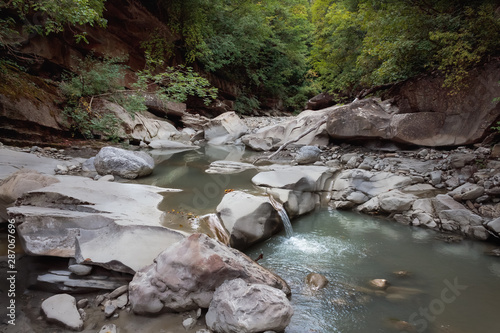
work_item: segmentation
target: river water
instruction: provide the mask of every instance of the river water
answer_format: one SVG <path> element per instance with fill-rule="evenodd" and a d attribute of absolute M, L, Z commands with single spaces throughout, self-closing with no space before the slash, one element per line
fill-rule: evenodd
<path fill-rule="evenodd" d="M 359 333 L 388 332 L 485 333 L 500 332 L 498 314 L 500 303 L 500 258 L 485 255 L 494 245 L 473 241 L 447 243 L 440 239 L 438 233 L 423 229 L 404 226 L 385 219 L 323 208 L 293 221 L 293 237 L 286 237 L 285 231 L 245 252 L 253 259 L 263 254 L 260 264 L 284 278 L 292 288 L 291 301 L 296 312 L 285 333 L 325 332 Z M 235 175 L 212 175 L 205 173 L 209 162 L 222 159 L 241 160 L 246 153 L 237 149 L 209 147 L 201 150 L 155 156 L 157 163 L 154 174 L 138 181 L 163 187 L 182 188 L 183 192 L 166 194 L 160 209 L 168 212 L 198 215 L 213 212 L 227 190 L 235 189 L 258 193 L 249 180 L 257 172 L 249 171 Z M 312 272 L 323 274 L 330 282 L 323 290 L 311 291 L 304 283 L 305 277 Z M 371 288 L 368 282 L 373 279 L 387 279 L 391 286 L 384 291 Z M 177 222 L 166 223 L 170 227 L 187 228 Z"/>

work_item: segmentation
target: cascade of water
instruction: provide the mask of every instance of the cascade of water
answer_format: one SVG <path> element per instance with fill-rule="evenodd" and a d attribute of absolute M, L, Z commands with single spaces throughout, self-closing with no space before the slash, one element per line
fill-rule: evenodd
<path fill-rule="evenodd" d="M 269 194 L 269 198 L 272 205 L 276 210 L 280 216 L 281 219 L 283 223 L 287 238 L 288 237 L 289 238 L 293 237 L 293 230 L 290 219 L 289 218 L 282 204 L 277 201 L 273 196 Z"/>

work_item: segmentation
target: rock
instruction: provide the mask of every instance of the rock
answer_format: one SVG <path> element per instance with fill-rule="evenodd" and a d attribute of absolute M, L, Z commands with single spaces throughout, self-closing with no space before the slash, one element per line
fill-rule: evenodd
<path fill-rule="evenodd" d="M 390 285 L 388 281 L 385 279 L 374 279 L 369 281 L 369 285 L 374 288 L 378 289 L 383 290 L 387 289 Z"/>
<path fill-rule="evenodd" d="M 313 146 L 323 146 L 328 145 L 329 139 L 325 124 L 318 126 L 318 123 L 322 121 L 326 116 L 328 111 L 320 110 L 322 111 L 303 111 L 298 116 L 282 122 L 278 124 L 268 126 L 260 129 L 254 133 L 242 136 L 242 142 L 250 148 L 257 151 L 268 151 L 272 149 L 276 149 L 285 143 L 292 140 L 296 140 L 305 132 L 312 129 L 313 131 L 287 147 L 310 145 Z"/>
<path fill-rule="evenodd" d="M 260 196 L 256 196 L 240 191 L 234 191 L 225 195 L 215 210 L 230 234 L 230 243 L 233 248 L 243 249 L 251 245 L 268 238 L 281 229 L 283 225 L 282 221 L 278 213 L 271 203 L 268 197 Z"/>
<path fill-rule="evenodd" d="M 381 194 L 378 196 L 380 208 L 384 211 L 388 213 L 404 212 L 410 209 L 417 198 L 416 196 L 409 194 L 405 194 L 398 190 L 391 191 Z"/>
<path fill-rule="evenodd" d="M 205 172 L 211 174 L 233 174 L 240 173 L 244 171 L 253 169 L 257 168 L 253 164 L 247 163 L 238 162 L 223 160 L 225 161 L 215 161 L 211 163 L 209 167 Z"/>
<path fill-rule="evenodd" d="M 148 264 L 162 251 L 171 244 L 183 238 L 183 234 L 161 226 L 163 213 L 157 207 L 164 197 L 158 193 L 169 190 L 167 189 L 144 185 L 110 182 L 104 183 L 81 177 L 62 177 L 60 181 L 42 189 L 25 193 L 20 200 L 20 206 L 12 207 L 7 210 L 18 222 L 18 233 L 26 253 L 34 255 L 48 255 L 64 257 L 76 257 L 81 264 L 99 264 L 106 267 L 131 273 Z"/>
<path fill-rule="evenodd" d="M 306 109 L 313 110 L 320 110 L 334 105 L 335 103 L 334 98 L 332 95 L 323 92 L 323 93 L 317 95 L 312 98 L 308 101 L 306 105 Z"/>
<path fill-rule="evenodd" d="M 327 128 L 328 134 L 335 139 L 341 139 L 378 138 L 387 139 L 392 138 L 390 127 L 391 117 L 376 99 L 368 98 L 369 99 L 359 100 L 346 105 L 329 108 Z"/>
<path fill-rule="evenodd" d="M 89 303 L 89 300 L 86 298 L 84 298 L 77 301 L 77 308 L 79 309 L 83 309 L 87 307 Z"/>
<path fill-rule="evenodd" d="M 497 235 L 500 235 L 500 217 L 499 217 L 495 219 L 486 223 L 486 227 Z"/>
<path fill-rule="evenodd" d="M 430 75 L 407 81 L 391 90 L 389 97 L 394 97 L 394 103 L 399 109 L 400 124 L 405 125 L 399 129 L 394 127 L 395 138 L 404 142 L 410 142 L 414 144 L 428 146 L 455 146 L 473 143 L 483 138 L 498 116 L 498 102 L 491 102 L 500 95 L 498 72 L 500 66 L 498 61 L 492 61 L 469 72 L 470 81 L 467 88 L 452 96 L 443 85 L 443 76 Z M 399 137 L 398 132 L 404 135 Z"/>
<path fill-rule="evenodd" d="M 115 115 L 119 119 L 121 123 L 116 134 L 117 137 L 124 139 L 133 139 L 133 140 L 150 142 L 154 140 L 167 140 L 179 133 L 175 127 L 164 119 L 158 117 L 147 111 L 137 112 L 133 115 L 118 104 L 100 98 L 95 100 L 102 104 L 103 108 Z"/>
<path fill-rule="evenodd" d="M 58 164 L 54 170 L 54 172 L 57 174 L 64 175 L 68 174 L 69 171 L 68 166 Z"/>
<path fill-rule="evenodd" d="M 246 282 L 265 284 L 283 291 L 286 295 L 290 294 L 290 289 L 285 281 L 256 263 L 251 259 L 237 250 L 230 248 L 215 240 L 203 234 L 193 234 L 189 238 L 177 243 L 159 255 L 153 264 L 138 271 L 129 286 L 129 297 L 133 312 L 140 314 L 155 314 L 163 310 L 180 312 L 202 308 L 208 308 L 214 292 L 224 281 L 237 278 L 243 278 Z"/>
<path fill-rule="evenodd" d="M 96 180 L 98 181 L 107 182 L 111 182 L 115 180 L 115 177 L 112 175 L 106 175 L 101 177 L 100 177 Z"/>
<path fill-rule="evenodd" d="M 432 171 L 430 174 L 431 182 L 433 186 L 440 184 L 442 181 L 442 171 L 438 170 L 439 171 Z"/>
<path fill-rule="evenodd" d="M 148 154 L 141 151 L 130 151 L 113 147 L 103 147 L 95 157 L 94 164 L 97 171 L 100 175 L 106 175 L 110 174 L 128 179 L 133 179 L 151 174 L 154 168 L 154 159 Z"/>
<path fill-rule="evenodd" d="M 117 328 L 115 324 L 107 324 L 103 326 L 98 333 L 118 333 Z"/>
<path fill-rule="evenodd" d="M 474 200 L 482 196 L 485 192 L 485 191 L 484 187 L 476 185 L 476 184 L 467 183 L 460 186 L 454 190 L 448 193 L 448 195 L 454 198 L 455 200 L 460 201 Z"/>
<path fill-rule="evenodd" d="M 274 169 L 276 170 L 261 172 L 252 178 L 252 183 L 258 186 L 291 190 L 305 192 L 314 192 L 329 191 L 331 186 L 330 182 L 333 177 L 333 173 L 328 167 L 318 166 L 287 166 Z"/>
<path fill-rule="evenodd" d="M 329 282 L 327 278 L 323 275 L 318 273 L 311 273 L 306 276 L 305 282 L 310 289 L 315 291 L 318 290 L 323 289 Z"/>
<path fill-rule="evenodd" d="M 72 263 L 68 266 L 68 270 L 74 274 L 81 276 L 85 276 L 90 274 L 92 270 L 92 266 L 85 265 L 73 263 Z"/>
<path fill-rule="evenodd" d="M 117 308 L 114 304 L 108 301 L 108 302 L 105 303 L 104 308 L 104 313 L 106 318 L 108 318 L 114 315 Z"/>
<path fill-rule="evenodd" d="M 169 140 L 154 140 L 150 142 L 148 146 L 153 149 L 179 149 L 183 150 L 188 149 L 198 149 L 199 147 L 200 146 L 195 146 L 193 145 L 175 141 Z"/>
<path fill-rule="evenodd" d="M 234 332 L 249 333 L 269 331 L 283 332 L 289 323 L 293 314 L 293 310 L 290 303 L 285 294 L 280 290 L 261 284 L 249 284 L 245 281 L 241 279 L 235 279 L 224 282 L 215 292 L 206 317 L 207 326 L 214 331 L 222 333 L 229 333 Z"/>
<path fill-rule="evenodd" d="M 345 200 L 354 190 L 365 194 L 369 199 L 385 192 L 400 188 L 403 188 L 411 184 L 411 178 L 406 176 L 401 176 L 386 172 L 374 172 L 358 169 L 349 169 L 341 172 L 335 180 L 333 187 L 332 200 L 346 201 Z"/>
<path fill-rule="evenodd" d="M 6 209 L 14 203 L 17 198 L 21 197 L 24 193 L 42 188 L 58 182 L 60 181 L 53 176 L 45 175 L 35 171 L 22 169 L 11 175 L 7 178 L 0 181 L 0 218 L 7 220 L 8 218 Z"/>
<path fill-rule="evenodd" d="M 191 318 L 186 318 L 182 323 L 183 327 L 187 330 L 193 329 L 196 324 L 197 321 L 195 319 Z"/>
<path fill-rule="evenodd" d="M 50 297 L 43 301 L 41 305 L 42 310 L 46 317 L 49 322 L 53 322 L 57 323 L 74 331 L 78 331 L 82 330 L 84 324 L 79 312 L 76 306 L 76 301 L 74 297 L 67 294 L 59 294 Z"/>
<path fill-rule="evenodd" d="M 95 168 L 94 162 L 95 158 L 96 157 L 92 157 L 86 160 L 82 163 L 82 171 L 87 172 L 97 172 Z"/>
<path fill-rule="evenodd" d="M 64 292 L 79 293 L 92 292 L 100 290 L 111 290 L 115 289 L 124 283 L 129 283 L 130 277 L 100 275 L 90 276 L 77 276 L 68 271 L 60 271 L 50 271 L 37 277 L 34 287 L 44 290 L 54 292 Z"/>
<path fill-rule="evenodd" d="M 464 233 L 468 230 L 468 227 L 473 226 L 482 226 L 483 219 L 479 216 L 466 209 L 461 209 L 457 210 L 453 209 L 454 210 L 443 210 L 438 213 L 438 215 L 441 220 L 441 226 L 443 230 L 450 231 L 458 231 Z"/>
<path fill-rule="evenodd" d="M 321 154 L 321 150 L 317 147 L 313 146 L 303 146 L 305 147 L 301 147 L 295 157 L 295 161 L 299 164 L 311 164 L 319 160 L 320 154 Z"/>
<path fill-rule="evenodd" d="M 288 190 L 276 188 L 269 188 L 265 190 L 269 194 L 282 205 L 290 219 L 294 217 L 302 215 L 313 211 L 316 207 L 320 205 L 320 201 L 321 199 L 320 194 L 312 192 L 304 192 L 300 191 Z"/>
<path fill-rule="evenodd" d="M 109 299 L 114 299 L 124 294 L 128 291 L 128 284 L 127 284 L 119 287 L 114 290 L 108 295 Z"/>
<path fill-rule="evenodd" d="M 219 217 L 215 214 L 208 214 L 198 218 L 199 224 L 198 231 L 208 235 L 208 236 L 217 240 L 221 242 L 226 245 L 230 245 L 230 233 L 227 231 Z"/>
<path fill-rule="evenodd" d="M 248 130 L 247 126 L 244 123 L 237 115 L 235 112 L 226 112 L 211 120 L 204 127 L 205 135 L 205 139 L 211 144 L 220 145 L 229 143 L 233 142 L 245 134 Z"/>
<path fill-rule="evenodd" d="M 495 144 L 492 149 L 491 153 L 491 157 L 494 158 L 500 158 L 500 144 Z"/>
<path fill-rule="evenodd" d="M 476 159 L 476 157 L 474 154 L 460 153 L 453 153 L 449 158 L 449 162 L 451 167 L 457 169 L 463 168 L 466 165 L 470 163 Z"/>

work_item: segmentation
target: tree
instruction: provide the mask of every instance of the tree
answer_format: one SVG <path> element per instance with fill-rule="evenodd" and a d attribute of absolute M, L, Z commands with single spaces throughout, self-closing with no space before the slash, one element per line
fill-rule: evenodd
<path fill-rule="evenodd" d="M 495 13 L 497 2 L 488 0 L 465 1 L 425 0 L 387 0 L 383 1 L 363 0 L 317 0 L 313 5 L 313 21 L 315 28 L 313 49 L 311 53 L 311 64 L 320 77 L 321 82 L 327 90 L 352 97 L 362 89 L 374 85 L 380 85 L 399 81 L 427 71 L 440 70 L 446 75 L 445 85 L 452 93 L 457 91 L 463 86 L 467 72 L 473 67 L 490 56 L 500 54 L 500 18 Z"/>

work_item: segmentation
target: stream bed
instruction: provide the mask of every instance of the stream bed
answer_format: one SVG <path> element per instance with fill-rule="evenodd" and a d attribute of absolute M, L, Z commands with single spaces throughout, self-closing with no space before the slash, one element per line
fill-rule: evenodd
<path fill-rule="evenodd" d="M 456 243 L 447 243 L 435 232 L 421 228 L 404 226 L 386 219 L 323 208 L 293 221 L 293 237 L 287 237 L 284 231 L 270 239 L 247 250 L 247 254 L 254 259 L 263 254 L 259 263 L 284 278 L 292 288 L 292 303 L 296 313 L 285 333 L 323 332 L 362 333 L 373 332 L 493 333 L 499 331 L 497 312 L 500 301 L 500 258 L 489 256 L 484 253 L 494 248 L 492 244 L 466 240 Z M 181 188 L 184 192 L 166 194 L 160 209 L 170 213 L 175 208 L 175 213 L 199 215 L 213 212 L 227 190 L 235 189 L 255 193 L 261 192 L 250 183 L 251 177 L 257 173 L 253 170 L 233 175 L 217 175 L 204 173 L 210 162 L 217 160 L 242 161 L 248 153 L 233 147 L 214 147 L 208 146 L 199 150 L 155 157 L 158 162 L 154 174 L 139 181 L 162 187 Z M 314 292 L 305 287 L 305 277 L 312 272 L 323 274 L 330 281 L 326 288 Z M 373 279 L 387 279 L 391 287 L 384 291 L 371 289 L 368 282 Z M 164 225 L 175 228 L 185 228 L 174 219 Z"/>

